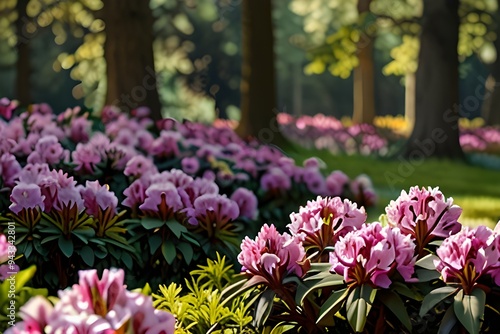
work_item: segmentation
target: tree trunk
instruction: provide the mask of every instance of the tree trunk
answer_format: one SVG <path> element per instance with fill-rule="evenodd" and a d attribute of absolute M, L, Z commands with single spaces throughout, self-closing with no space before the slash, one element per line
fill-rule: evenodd
<path fill-rule="evenodd" d="M 272 0 L 242 0 L 242 53 L 243 57 L 241 89 L 241 119 L 236 130 L 237 134 L 245 139 L 256 138 L 265 143 L 273 143 L 279 145 L 284 144 L 284 139 L 279 130 L 276 115 L 277 111 L 275 79 L 272 14 Z"/>
<path fill-rule="evenodd" d="M 147 0 L 105 0 L 102 13 L 106 27 L 106 39 L 104 47 L 104 54 L 107 66 L 107 87 L 106 104 L 117 105 L 127 112 L 140 106 L 148 106 L 151 110 L 153 119 L 157 120 L 161 118 L 161 104 L 158 95 L 153 53 L 153 34 L 152 29 L 153 17 Z"/>
<path fill-rule="evenodd" d="M 482 114 L 486 125 L 500 125 L 500 8 L 496 13 L 495 17 L 496 31 L 497 37 L 494 43 L 497 56 L 495 62 L 491 66 L 491 72 L 485 83 L 485 95 L 482 108 Z"/>
<path fill-rule="evenodd" d="M 354 98 L 353 123 L 365 123 L 372 124 L 375 116 L 374 78 L 374 64 L 373 57 L 374 41 L 371 35 L 370 26 L 374 22 L 367 22 L 365 16 L 369 13 L 371 0 L 358 0 L 358 14 L 363 22 L 360 37 L 360 39 L 357 44 L 357 55 L 359 60 L 359 64 L 354 70 L 354 79 L 353 96 Z"/>
<path fill-rule="evenodd" d="M 26 7 L 29 1 L 27 0 L 17 0 L 16 8 L 18 15 L 18 17 L 15 22 L 18 39 L 16 47 L 17 49 L 17 55 L 15 93 L 16 98 L 21 105 L 25 106 L 31 103 L 31 82 L 30 78 L 31 74 L 30 51 L 30 36 L 27 36 L 26 25 L 28 18 L 26 11 Z"/>
<path fill-rule="evenodd" d="M 464 159 L 464 155 L 459 142 L 459 131 L 458 127 L 459 113 L 459 107 L 458 54 L 457 50 L 459 27 L 460 22 L 458 14 L 459 0 L 424 0 L 424 8 L 418 66 L 416 74 L 416 106 L 415 125 L 405 150 L 405 155 L 411 159 L 422 159 L 432 156 Z"/>
<path fill-rule="evenodd" d="M 413 129 L 415 122 L 415 118 L 416 96 L 416 77 L 415 73 L 407 73 L 405 77 L 405 119 L 407 123 L 407 131 L 411 131 Z"/>

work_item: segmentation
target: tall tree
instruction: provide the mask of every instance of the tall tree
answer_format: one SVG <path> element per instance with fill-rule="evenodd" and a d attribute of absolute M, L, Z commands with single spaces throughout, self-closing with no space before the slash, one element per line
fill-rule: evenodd
<path fill-rule="evenodd" d="M 242 57 L 243 55 L 241 90 L 241 118 L 236 131 L 243 138 L 253 137 L 265 142 L 270 142 L 280 145 L 285 142 L 277 126 L 276 113 L 276 97 L 274 55 L 274 45 L 272 15 L 272 0 L 243 0 L 242 5 Z"/>
<path fill-rule="evenodd" d="M 494 45 L 496 52 L 496 58 L 491 67 L 491 72 L 485 84 L 485 98 L 483 102 L 482 112 L 486 125 L 500 125 L 500 6 L 495 14 L 495 24 L 496 40 L 494 41 Z"/>
<path fill-rule="evenodd" d="M 416 106 L 415 125 L 406 147 L 406 155 L 410 157 L 434 156 L 456 158 L 463 158 L 463 153 L 459 141 L 458 118 L 459 120 L 458 49 L 459 26 L 460 22 L 458 13 L 459 1 L 455 0 L 424 0 L 424 6 L 420 44 L 418 67 L 416 74 Z"/>
<path fill-rule="evenodd" d="M 104 56 L 106 61 L 107 85 L 106 103 L 117 105 L 127 110 L 143 105 L 148 106 L 152 111 L 152 118 L 161 119 L 161 106 L 157 90 L 153 52 L 153 33 L 152 29 L 153 18 L 149 5 L 149 1 L 121 0 L 106 0 L 102 12 L 106 28 L 106 40 L 104 46 Z"/>
<path fill-rule="evenodd" d="M 17 18 L 15 24 L 18 38 L 16 46 L 17 52 L 16 75 L 15 94 L 17 99 L 21 105 L 28 105 L 31 101 L 31 89 L 30 78 L 31 74 L 30 51 L 30 41 L 27 30 L 28 16 L 26 10 L 29 0 L 17 0 L 16 6 L 17 14 Z"/>
<path fill-rule="evenodd" d="M 357 54 L 359 61 L 359 65 L 354 68 L 353 107 L 353 122 L 358 123 L 372 123 L 375 116 L 374 74 L 374 62 L 373 57 L 374 43 L 374 39 L 369 29 L 369 25 L 374 23 L 366 19 L 370 12 L 370 5 L 373 0 L 358 0 L 357 7 L 359 19 L 362 27 L 360 37 L 357 43 Z"/>

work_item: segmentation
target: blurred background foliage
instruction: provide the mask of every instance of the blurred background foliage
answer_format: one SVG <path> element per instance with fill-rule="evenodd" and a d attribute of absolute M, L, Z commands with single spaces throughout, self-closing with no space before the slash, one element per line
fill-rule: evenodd
<path fill-rule="evenodd" d="M 403 113 L 405 106 L 405 83 L 416 70 L 419 44 L 418 37 L 423 4 L 422 0 L 371 0 L 369 13 L 359 13 L 357 0 L 274 0 L 274 16 L 278 101 L 277 109 L 297 115 L 322 113 L 339 117 L 352 115 L 353 93 L 352 71 L 358 65 L 357 46 L 361 36 L 367 35 L 374 40 L 375 102 L 378 115 L 395 115 Z M 30 82 L 27 86 L 32 102 L 49 102 L 57 111 L 76 103 L 99 111 L 105 101 L 106 81 L 103 47 L 105 39 L 105 27 L 101 12 L 103 0 L 1 0 L 0 6 L 0 96 L 13 97 L 16 78 L 17 46 L 29 45 Z M 154 16 L 154 55 L 164 116 L 211 121 L 215 116 L 237 118 L 240 103 L 241 51 L 241 0 L 150 0 L 150 7 Z M 498 4 L 496 0 L 462 0 L 460 10 L 461 19 L 459 49 L 461 64 L 461 94 L 463 98 L 473 94 L 478 85 L 484 85 L 490 71 L 489 67 L 497 58 L 494 44 L 498 19 Z M 470 118 L 479 116 L 481 107 L 477 106 Z M 20 10 L 24 6 L 25 14 Z"/>

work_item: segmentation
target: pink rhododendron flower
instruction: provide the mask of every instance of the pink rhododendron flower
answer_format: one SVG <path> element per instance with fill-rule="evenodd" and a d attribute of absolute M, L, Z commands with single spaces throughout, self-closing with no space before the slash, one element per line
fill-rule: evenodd
<path fill-rule="evenodd" d="M 300 207 L 299 212 L 290 214 L 291 224 L 287 225 L 291 233 L 302 241 L 306 249 L 312 246 L 322 251 L 327 247 L 335 245 L 339 238 L 351 231 L 359 229 L 364 225 L 367 216 L 363 207 L 358 209 L 357 204 L 353 203 L 346 199 L 342 201 L 341 197 L 327 198 L 318 197 L 315 201 L 308 201 L 306 207 Z"/>
<path fill-rule="evenodd" d="M 207 194 L 214 194 L 214 195 L 219 193 L 219 188 L 216 183 L 213 182 L 213 180 L 209 180 L 202 178 L 198 178 L 193 181 L 177 189 L 181 197 L 183 204 L 186 208 L 192 208 L 194 205 L 194 201 L 201 196 Z"/>
<path fill-rule="evenodd" d="M 11 119 L 13 112 L 17 107 L 17 103 L 16 101 L 12 101 L 6 98 L 1 98 L 0 101 L 0 116 L 1 116 L 8 120 Z"/>
<path fill-rule="evenodd" d="M 254 240 L 247 237 L 242 241 L 241 248 L 241 252 L 238 256 L 238 261 L 242 266 L 242 270 L 251 276 L 260 276 L 266 279 L 268 283 L 271 287 L 280 287 L 283 277 L 292 274 L 302 277 L 305 273 L 307 264 L 305 260 L 305 250 L 299 241 L 287 233 L 281 234 L 277 231 L 274 225 L 269 226 L 265 224 Z"/>
<path fill-rule="evenodd" d="M 261 178 L 260 183 L 261 188 L 265 191 L 277 192 L 281 192 L 283 190 L 289 190 L 291 187 L 291 181 L 290 177 L 285 174 L 280 168 L 274 167 L 268 170 Z"/>
<path fill-rule="evenodd" d="M 181 163 L 182 169 L 185 173 L 193 175 L 199 170 L 200 166 L 198 158 L 194 157 L 187 157 L 182 159 Z"/>
<path fill-rule="evenodd" d="M 68 137 L 73 141 L 77 143 L 81 143 L 89 141 L 89 135 L 91 131 L 92 122 L 88 120 L 86 116 L 81 117 L 77 117 L 72 119 L 70 124 L 69 133 Z"/>
<path fill-rule="evenodd" d="M 487 275 L 491 276 L 496 285 L 500 285 L 500 264 L 498 260 L 500 257 L 500 235 L 485 226 L 479 226 L 473 229 L 465 226 L 461 231 L 446 238 L 436 252 L 439 259 L 434 261 L 436 268 L 442 275 L 444 281 L 448 283 L 460 283 L 463 289 L 465 294 L 470 294 L 479 279 Z"/>
<path fill-rule="evenodd" d="M 97 270 L 79 271 L 80 278 L 79 283 L 70 288 L 59 292 L 59 301 L 52 307 L 43 297 L 35 297 L 22 307 L 20 314 L 23 321 L 10 328 L 6 333 L 11 334 L 46 333 L 68 333 L 111 334 L 119 332 L 123 333 L 146 334 L 173 334 L 175 330 L 175 319 L 173 315 L 165 311 L 157 310 L 153 306 L 151 297 L 128 291 L 123 284 L 124 278 L 123 270 L 109 270 L 105 269 L 101 279 L 97 278 Z"/>
<path fill-rule="evenodd" d="M 146 197 L 143 203 L 138 207 L 146 216 L 157 217 L 165 221 L 172 219 L 175 213 L 184 208 L 182 202 L 181 198 L 175 185 L 170 182 L 164 182 L 160 183 L 153 183 L 146 189 L 145 193 Z"/>
<path fill-rule="evenodd" d="M 336 170 L 338 171 L 334 171 L 329 175 L 327 176 L 326 181 L 326 186 L 330 196 L 338 196 L 342 195 L 344 191 L 344 187 L 349 183 L 349 178 L 346 174 L 341 171 Z"/>
<path fill-rule="evenodd" d="M 124 174 L 130 176 L 137 178 L 148 173 L 153 174 L 157 174 L 158 172 L 157 168 L 154 163 L 151 159 L 141 155 L 137 155 L 139 156 L 132 157 L 127 163 L 125 167 Z"/>
<path fill-rule="evenodd" d="M 398 228 L 382 227 L 379 222 L 365 225 L 359 230 L 351 231 L 337 241 L 334 252 L 330 253 L 330 262 L 332 265 L 332 271 L 344 276 L 345 283 L 356 285 L 370 284 L 375 287 L 387 288 L 392 284 L 391 277 L 397 270 L 406 281 L 411 281 L 414 270 L 414 266 L 416 259 L 414 255 L 415 246 L 410 236 L 406 236 L 401 233 Z"/>
<path fill-rule="evenodd" d="M 412 187 L 408 194 L 403 190 L 398 198 L 390 203 L 386 208 L 387 217 L 389 225 L 400 228 L 402 233 L 411 235 L 416 241 L 419 257 L 425 253 L 424 249 L 428 243 L 435 239 L 443 239 L 461 230 L 461 224 L 457 221 L 462 211 L 460 207 L 453 205 L 453 198 L 446 199 L 438 188 L 424 188 Z"/>
<path fill-rule="evenodd" d="M 39 163 L 58 164 L 62 159 L 63 161 L 65 154 L 64 150 L 56 136 L 51 135 L 42 137 L 36 144 L 34 151 L 29 154 L 27 161 L 32 164 Z"/>
<path fill-rule="evenodd" d="M 219 229 L 223 229 L 232 221 L 238 218 L 240 214 L 238 204 L 225 196 L 227 195 L 211 194 L 205 194 L 195 199 L 193 206 L 193 208 L 187 208 L 186 211 L 188 218 L 188 222 L 193 225 L 198 225 L 210 232 L 211 231 Z"/>
<path fill-rule="evenodd" d="M 20 165 L 15 156 L 9 153 L 5 153 L 0 156 L 0 174 L 3 181 L 3 186 L 8 187 L 13 187 L 15 183 L 15 180 L 22 169 Z"/>

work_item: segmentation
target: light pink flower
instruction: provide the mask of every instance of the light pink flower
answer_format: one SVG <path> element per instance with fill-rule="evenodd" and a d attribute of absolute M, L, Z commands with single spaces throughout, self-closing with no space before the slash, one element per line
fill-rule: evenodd
<path fill-rule="evenodd" d="M 23 321 L 16 323 L 16 325 L 7 329 L 5 334 L 41 334 L 45 333 L 45 328 L 53 311 L 53 306 L 44 297 L 36 296 L 30 299 L 27 303 L 20 308 L 19 314 Z"/>
<path fill-rule="evenodd" d="M 465 294 L 470 294 L 476 283 L 480 278 L 488 275 L 492 277 L 496 285 L 500 285 L 500 264 L 498 260 L 500 257 L 500 236 L 495 232 L 484 226 L 479 226 L 473 229 L 464 226 L 461 231 L 446 238 L 436 252 L 439 259 L 434 261 L 436 268 L 442 275 L 444 281 L 448 283 L 454 282 L 461 284 Z"/>
<path fill-rule="evenodd" d="M 357 285 L 370 284 L 375 287 L 387 288 L 392 284 L 391 277 L 396 269 L 406 281 L 410 281 L 414 271 L 414 266 L 416 259 L 414 252 L 415 245 L 410 238 L 403 236 L 397 228 L 383 227 L 378 222 L 363 226 L 360 230 L 351 231 L 337 241 L 334 252 L 330 253 L 330 262 L 332 265 L 332 271 L 344 276 L 346 283 L 353 285 Z"/>
<path fill-rule="evenodd" d="M 18 214 L 21 210 L 30 208 L 33 209 L 38 208 L 43 211 L 45 207 L 44 202 L 45 196 L 43 196 L 40 187 L 36 184 L 20 182 L 13 189 L 10 196 L 10 199 L 12 203 L 9 207 L 13 213 Z"/>
<path fill-rule="evenodd" d="M 115 214 L 117 210 L 118 200 L 115 194 L 111 191 L 107 185 L 101 186 L 98 181 L 87 181 L 85 187 L 80 187 L 80 192 L 83 199 L 87 214 L 97 217 L 99 212 L 109 210 L 113 214 Z"/>
<path fill-rule="evenodd" d="M 246 188 L 240 187 L 234 191 L 230 198 L 232 200 L 237 203 L 240 211 L 240 216 L 245 217 L 249 219 L 256 219 L 258 212 L 258 200 L 254 193 Z"/>
<path fill-rule="evenodd" d="M 139 156 L 132 157 L 127 163 L 125 167 L 124 174 L 128 176 L 131 176 L 135 178 L 141 177 L 141 176 L 147 174 L 145 173 L 152 174 L 157 174 L 158 172 L 157 168 L 152 160 L 152 159 L 146 157 L 142 155 L 137 155 Z"/>
<path fill-rule="evenodd" d="M 13 187 L 15 183 L 15 180 L 22 169 L 20 164 L 17 160 L 15 156 L 9 153 L 5 153 L 0 155 L 0 174 L 3 181 L 3 186 L 8 187 Z"/>
<path fill-rule="evenodd" d="M 338 196 L 342 195 L 344 191 L 344 187 L 348 184 L 349 180 L 349 178 L 346 174 L 341 171 L 336 170 L 338 171 L 333 171 L 326 179 L 326 186 L 328 190 L 330 196 Z"/>
<path fill-rule="evenodd" d="M 160 183 L 153 183 L 146 189 L 145 193 L 146 197 L 143 203 L 138 207 L 146 216 L 157 217 L 165 221 L 172 219 L 177 212 L 184 208 L 180 196 L 176 187 L 172 182 L 164 182 Z"/>
<path fill-rule="evenodd" d="M 462 211 L 460 207 L 453 205 L 453 198 L 446 199 L 438 188 L 424 188 L 412 187 L 408 194 L 403 190 L 396 201 L 391 201 L 386 210 L 389 225 L 395 227 L 399 227 L 403 233 L 411 235 L 416 241 L 419 257 L 425 253 L 424 249 L 429 242 L 436 239 L 443 239 L 461 230 L 461 224 L 457 221 Z"/>

